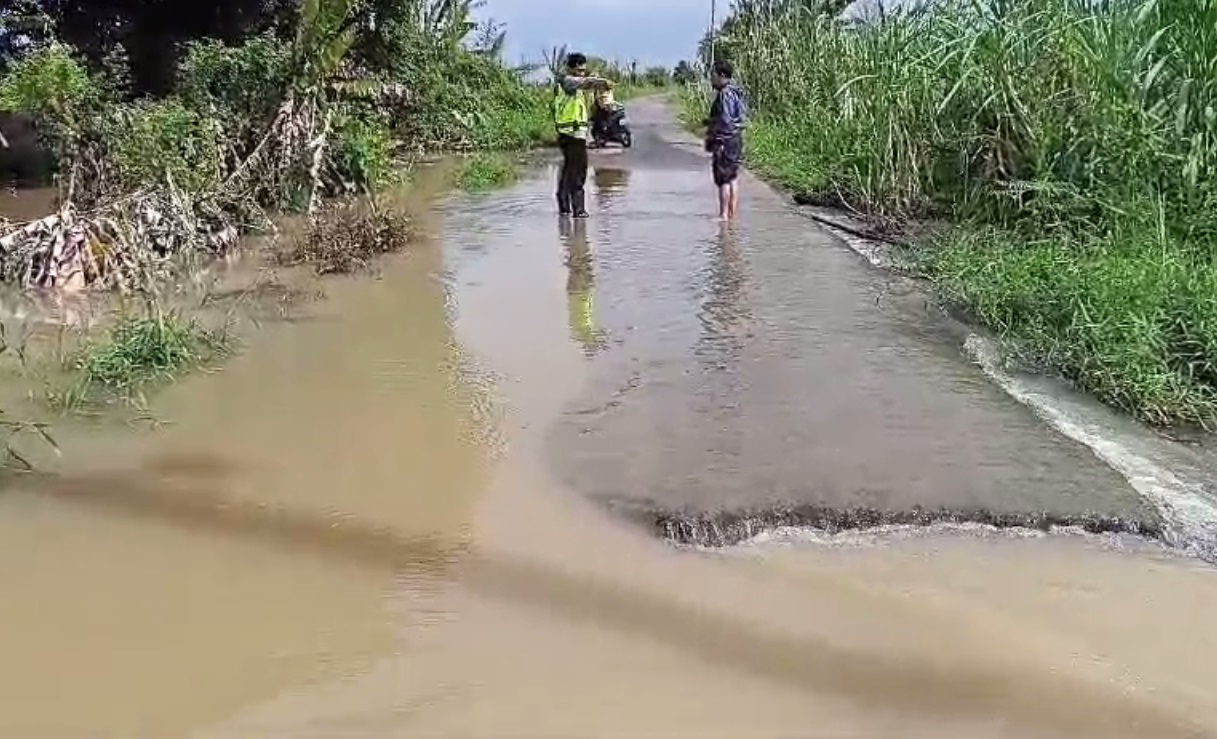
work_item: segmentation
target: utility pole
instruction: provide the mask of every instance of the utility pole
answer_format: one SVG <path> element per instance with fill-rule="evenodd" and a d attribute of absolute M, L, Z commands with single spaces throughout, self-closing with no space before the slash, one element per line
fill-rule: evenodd
<path fill-rule="evenodd" d="M 716 59 L 716 16 L 717 0 L 710 0 L 710 16 L 709 39 L 709 58 L 707 61 L 707 73 L 712 75 L 712 69 Z"/>

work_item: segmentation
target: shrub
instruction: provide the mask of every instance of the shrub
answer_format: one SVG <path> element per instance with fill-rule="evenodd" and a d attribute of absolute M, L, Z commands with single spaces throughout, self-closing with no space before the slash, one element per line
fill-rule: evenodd
<path fill-rule="evenodd" d="M 370 268 L 375 258 L 404 249 L 408 243 L 410 234 L 409 220 L 404 214 L 366 202 L 354 201 L 326 203 L 312 219 L 305 235 L 292 246 L 282 259 L 288 265 L 310 264 L 318 275 L 352 273 Z"/>
<path fill-rule="evenodd" d="M 251 38 L 240 45 L 228 46 L 210 38 L 189 43 L 178 72 L 177 91 L 182 100 L 189 106 L 202 111 L 208 111 L 233 125 L 256 128 L 264 127 L 274 115 L 290 80 L 291 48 L 268 33 Z"/>
<path fill-rule="evenodd" d="M 107 129 L 108 147 L 123 183 L 127 188 L 135 189 L 162 181 L 167 175 L 178 186 L 189 192 L 202 192 L 217 187 L 221 173 L 222 157 L 220 125 L 216 120 L 186 106 L 180 99 L 171 97 L 158 101 L 145 100 L 121 107 L 114 112 L 114 123 Z"/>
<path fill-rule="evenodd" d="M 345 106 L 337 115 L 334 122 L 335 139 L 333 157 L 337 178 L 342 182 L 348 191 L 356 189 L 372 190 L 391 181 L 394 173 L 394 153 L 396 146 L 392 131 L 383 115 L 368 106 Z"/>
<path fill-rule="evenodd" d="M 0 81 L 0 111 L 32 115 L 52 145 L 58 153 L 80 136 L 100 104 L 101 87 L 67 45 L 53 44 L 37 50 L 18 61 Z"/>

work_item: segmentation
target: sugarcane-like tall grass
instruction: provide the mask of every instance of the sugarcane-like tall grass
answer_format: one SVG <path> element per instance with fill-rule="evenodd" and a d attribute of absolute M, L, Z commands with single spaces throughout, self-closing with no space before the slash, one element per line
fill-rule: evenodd
<path fill-rule="evenodd" d="M 1056 371 L 1105 400 L 1152 422 L 1212 422 L 1217 412 L 1217 156 L 1217 0 L 944 0 L 857 21 L 834 14 L 838 8 L 815 0 L 739 0 L 718 41 L 722 53 L 733 60 L 757 114 L 747 150 L 751 166 L 797 191 L 834 195 L 860 211 L 894 219 L 933 216 L 964 224 L 925 253 L 925 267 L 946 298 L 1005 336 L 1021 358 Z"/>
<path fill-rule="evenodd" d="M 999 217 L 1028 216 L 1023 206 L 1037 200 L 1033 214 L 1048 208 L 1085 215 L 1126 204 L 1129 198 L 1164 196 L 1182 211 L 1205 210 L 1214 192 L 1202 175 L 1217 166 L 1217 1 L 1189 0 L 1174 3 L 1121 0 L 1099 4 L 1080 0 L 945 0 L 926 10 L 899 13 L 871 23 L 854 25 L 796 2 L 768 3 L 727 39 L 755 107 L 766 116 L 780 120 L 799 156 L 816 164 L 814 186 L 840 189 L 868 208 L 903 214 L 946 207 L 957 213 L 992 208 Z"/>

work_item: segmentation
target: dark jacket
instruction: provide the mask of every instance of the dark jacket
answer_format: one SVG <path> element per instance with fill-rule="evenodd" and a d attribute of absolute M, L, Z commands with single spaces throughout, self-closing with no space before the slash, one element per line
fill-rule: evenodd
<path fill-rule="evenodd" d="M 712 104 L 707 122 L 707 140 L 732 138 L 741 135 L 747 124 L 747 104 L 742 89 L 732 81 L 718 91 Z"/>

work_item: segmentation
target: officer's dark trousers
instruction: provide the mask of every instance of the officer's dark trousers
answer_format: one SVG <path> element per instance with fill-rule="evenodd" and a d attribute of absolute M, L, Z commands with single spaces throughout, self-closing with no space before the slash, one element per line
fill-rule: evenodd
<path fill-rule="evenodd" d="M 557 187 L 557 197 L 559 212 L 563 214 L 580 214 L 585 212 L 585 186 L 588 168 L 588 152 L 586 139 L 565 135 L 559 135 L 559 144 L 563 157 L 562 166 L 559 175 Z"/>

